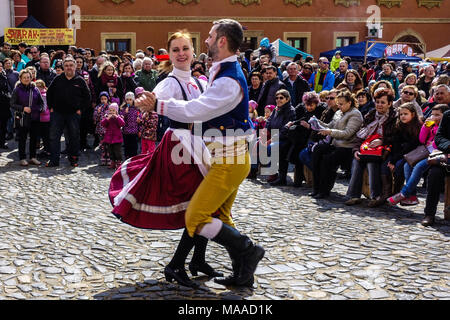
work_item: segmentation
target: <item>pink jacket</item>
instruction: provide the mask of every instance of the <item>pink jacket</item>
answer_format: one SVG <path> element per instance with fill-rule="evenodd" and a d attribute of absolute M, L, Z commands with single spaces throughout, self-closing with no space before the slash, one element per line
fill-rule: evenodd
<path fill-rule="evenodd" d="M 125 124 L 125 122 L 121 116 L 117 116 L 109 119 L 105 117 L 102 121 L 101 124 L 105 129 L 105 133 L 104 138 L 102 142 L 105 143 L 110 144 L 121 143 L 123 142 L 123 138 L 121 129 Z"/>
<path fill-rule="evenodd" d="M 46 91 L 44 90 L 41 91 L 41 95 L 44 102 L 45 108 L 40 114 L 40 122 L 50 122 L 50 111 L 48 105 L 47 107 Z"/>
<path fill-rule="evenodd" d="M 432 144 L 433 148 L 437 150 L 437 147 L 434 141 L 435 136 L 439 127 L 438 125 L 434 125 L 431 127 L 426 127 L 424 123 L 421 129 L 419 136 L 419 139 L 420 143 L 426 146 Z"/>

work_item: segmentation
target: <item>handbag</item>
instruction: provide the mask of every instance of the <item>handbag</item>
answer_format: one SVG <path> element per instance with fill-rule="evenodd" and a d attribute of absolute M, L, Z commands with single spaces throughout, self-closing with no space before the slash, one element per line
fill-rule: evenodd
<path fill-rule="evenodd" d="M 360 153 L 359 157 L 361 161 L 374 162 L 381 162 L 383 159 L 384 152 L 390 150 L 388 146 L 384 146 L 382 145 L 375 147 L 371 147 L 369 146 L 372 141 L 377 139 L 381 139 L 382 137 L 378 134 L 373 134 L 375 135 L 371 135 L 361 144 L 360 149 Z"/>
<path fill-rule="evenodd" d="M 423 145 L 421 145 L 416 148 L 403 156 L 407 163 L 412 167 L 422 160 L 427 159 L 430 153 L 427 148 Z"/>

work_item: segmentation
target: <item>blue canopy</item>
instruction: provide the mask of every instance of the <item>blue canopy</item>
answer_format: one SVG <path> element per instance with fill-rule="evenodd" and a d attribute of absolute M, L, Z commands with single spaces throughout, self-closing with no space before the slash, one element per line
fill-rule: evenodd
<path fill-rule="evenodd" d="M 276 49 L 276 52 L 278 56 L 294 58 L 297 54 L 302 54 L 304 60 L 307 56 L 312 56 L 312 55 L 301 51 L 289 45 L 280 39 L 276 39 L 272 44 Z"/>
<path fill-rule="evenodd" d="M 16 27 L 19 28 L 48 28 L 42 24 L 36 19 L 32 16 L 30 15 L 20 24 Z"/>
<path fill-rule="evenodd" d="M 416 56 L 408 56 L 402 53 L 398 53 L 398 54 L 393 55 L 386 58 L 389 61 L 400 61 L 404 60 L 408 62 L 414 62 L 421 61 L 422 59 Z"/>
<path fill-rule="evenodd" d="M 329 60 L 333 57 L 336 51 L 341 51 L 341 57 L 346 56 L 350 57 L 353 60 L 364 60 L 364 56 L 366 47 L 366 41 L 362 41 L 354 44 L 343 47 L 338 48 L 328 51 L 320 53 L 320 56 L 327 57 Z M 384 57 L 384 51 L 387 45 L 382 43 L 376 43 L 374 44 L 369 42 L 368 48 L 373 44 L 372 49 L 368 50 L 367 57 L 367 61 L 375 60 Z"/>

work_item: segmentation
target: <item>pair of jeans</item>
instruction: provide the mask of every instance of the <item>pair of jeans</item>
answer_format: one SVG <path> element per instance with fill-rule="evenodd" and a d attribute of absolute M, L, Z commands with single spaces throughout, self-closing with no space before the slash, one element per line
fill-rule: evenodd
<path fill-rule="evenodd" d="M 404 165 L 404 170 L 406 182 L 405 186 L 402 188 L 401 193 L 408 197 L 416 194 L 416 189 L 419 182 L 421 178 L 425 172 L 429 167 L 428 162 L 427 164 L 427 159 L 423 159 L 417 163 L 413 168 L 406 162 Z"/>
<path fill-rule="evenodd" d="M 352 166 L 352 170 L 351 177 L 348 189 L 346 195 L 350 198 L 360 198 L 362 193 L 362 189 L 363 177 L 364 169 L 367 167 L 369 177 L 370 193 L 371 199 L 376 199 L 381 193 L 381 179 L 380 175 L 381 163 L 379 162 L 366 162 L 353 159 Z"/>
<path fill-rule="evenodd" d="M 445 181 L 446 171 L 445 169 L 439 166 L 431 166 L 428 175 L 427 189 L 426 204 L 424 211 L 425 215 L 433 217 L 436 215 L 437 206 L 439 202 L 441 190 L 444 188 Z"/>
<path fill-rule="evenodd" d="M 66 143 L 67 149 L 67 153 L 69 157 L 78 157 L 80 153 L 80 115 L 74 113 L 68 114 L 64 114 L 55 111 L 51 113 L 50 130 L 50 150 L 51 154 L 50 161 L 54 164 L 58 165 L 60 160 L 61 146 L 61 137 L 65 129 L 67 129 L 65 137 L 68 141 Z"/>
<path fill-rule="evenodd" d="M 19 130 L 19 156 L 20 160 L 26 159 L 26 144 L 28 136 L 30 136 L 29 147 L 30 159 L 36 158 L 36 151 L 37 139 L 39 135 L 40 127 L 40 121 L 31 121 L 30 127 L 20 127 Z"/>

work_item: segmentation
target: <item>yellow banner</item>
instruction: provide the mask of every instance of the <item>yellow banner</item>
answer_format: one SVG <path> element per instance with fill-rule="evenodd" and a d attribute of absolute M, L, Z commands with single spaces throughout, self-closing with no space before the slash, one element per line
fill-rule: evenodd
<path fill-rule="evenodd" d="M 27 45 L 74 45 L 74 34 L 73 29 L 42 29 L 20 28 L 5 28 L 5 41 L 13 45 L 16 45 L 24 41 Z"/>

